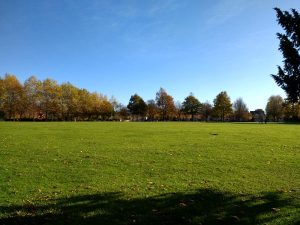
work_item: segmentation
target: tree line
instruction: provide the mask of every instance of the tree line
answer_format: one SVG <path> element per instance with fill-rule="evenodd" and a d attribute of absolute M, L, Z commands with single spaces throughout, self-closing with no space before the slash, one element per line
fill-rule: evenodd
<path fill-rule="evenodd" d="M 253 111 L 249 111 L 247 106 L 241 97 L 232 102 L 226 91 L 220 92 L 215 98 L 212 105 L 209 101 L 201 103 L 192 93 L 185 98 L 183 102 L 174 102 L 173 97 L 168 94 L 163 88 L 161 88 L 156 94 L 155 100 L 150 100 L 146 102 L 137 94 L 132 95 L 127 106 L 132 120 L 168 120 L 191 121 L 230 121 L 247 122 L 251 121 L 262 122 L 272 121 L 276 122 L 281 121 L 288 121 L 300 119 L 300 105 L 286 101 L 280 95 L 272 95 L 268 100 L 265 111 L 262 109 L 257 109 Z"/>
<path fill-rule="evenodd" d="M 267 118 L 262 109 L 249 112 L 247 105 L 242 98 L 238 98 L 232 103 L 226 91 L 221 92 L 214 98 L 213 103 L 207 102 L 201 103 L 192 93 L 187 96 L 183 102 L 175 102 L 172 96 L 168 94 L 166 90 L 161 87 L 157 92 L 154 99 L 146 101 L 137 94 L 132 95 L 127 106 L 122 105 L 113 97 L 110 99 L 101 93 L 91 92 L 85 89 L 81 89 L 68 82 L 59 84 L 54 79 L 46 79 L 42 81 L 33 76 L 29 77 L 22 85 L 15 75 L 6 74 L 2 79 L 0 76 L 0 117 L 6 120 L 74 121 L 109 120 L 157 121 L 251 121 L 263 120 L 266 118 L 273 121 L 278 121 L 284 119 L 299 118 L 300 114 L 300 108 L 297 104 L 293 104 L 286 102 L 279 96 L 271 96 L 266 107 Z"/>
<path fill-rule="evenodd" d="M 7 120 L 77 120 L 87 120 L 100 119 L 104 120 L 111 117 L 113 110 L 113 104 L 103 95 L 95 92 L 91 93 L 85 89 L 80 89 L 69 83 L 64 83 L 60 85 L 53 79 L 46 79 L 42 82 L 33 76 L 29 77 L 22 85 L 16 77 L 16 76 L 7 74 L 4 78 L 0 78 L 0 115 Z"/>

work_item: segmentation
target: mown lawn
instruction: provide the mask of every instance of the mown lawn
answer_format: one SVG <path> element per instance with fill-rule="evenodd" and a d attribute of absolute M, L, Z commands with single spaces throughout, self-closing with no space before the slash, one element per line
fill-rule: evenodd
<path fill-rule="evenodd" d="M 64 122 L 34 123 L 0 122 L 0 224 L 147 224 L 300 224 L 300 125 L 276 124 L 189 123 L 182 122 L 154 123 L 82 122 L 72 123 Z"/>

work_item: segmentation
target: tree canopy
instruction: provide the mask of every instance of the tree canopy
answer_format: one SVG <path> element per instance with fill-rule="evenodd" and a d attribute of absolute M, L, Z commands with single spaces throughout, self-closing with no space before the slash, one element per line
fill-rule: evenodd
<path fill-rule="evenodd" d="M 191 119 L 192 121 L 194 120 L 194 116 L 199 113 L 201 108 L 201 104 L 199 100 L 191 94 L 188 96 L 187 96 L 182 104 L 182 109 L 184 113 L 191 115 Z"/>
<path fill-rule="evenodd" d="M 135 95 L 132 95 L 127 106 L 127 107 L 132 114 L 138 116 L 144 116 L 147 110 L 147 105 L 144 101 L 138 94 L 133 94 Z"/>
<path fill-rule="evenodd" d="M 233 104 L 233 108 L 235 120 L 238 121 L 245 121 L 249 120 L 249 112 L 246 104 L 243 100 L 242 98 L 238 98 Z"/>
<path fill-rule="evenodd" d="M 161 89 L 156 93 L 156 103 L 160 112 L 161 118 L 162 120 L 166 120 L 172 118 L 176 110 L 175 104 L 172 96 L 170 96 L 163 88 L 159 88 Z"/>
<path fill-rule="evenodd" d="M 273 121 L 277 121 L 282 118 L 283 114 L 283 104 L 284 102 L 282 97 L 278 95 L 272 95 L 268 100 L 267 107 L 266 105 L 266 110 L 267 118 L 273 120 Z"/>
<path fill-rule="evenodd" d="M 158 120 L 159 116 L 159 111 L 158 107 L 155 102 L 155 100 L 148 100 L 147 103 L 147 112 L 148 120 L 152 121 L 154 120 Z"/>
<path fill-rule="evenodd" d="M 109 101 L 106 96 L 98 93 L 91 93 L 84 89 L 80 89 L 69 83 L 58 84 L 54 79 L 46 79 L 42 81 L 33 76 L 29 77 L 22 85 L 15 75 L 6 74 L 3 79 L 0 79 L 0 115 L 5 117 L 5 119 L 10 120 L 22 119 L 25 120 L 75 120 L 108 119 L 111 115 L 113 110 L 112 105 Z"/>
<path fill-rule="evenodd" d="M 214 114 L 222 120 L 220 121 L 224 121 L 226 117 L 228 117 L 232 112 L 232 105 L 229 97 L 226 91 L 223 91 L 219 93 L 214 100 Z"/>
<path fill-rule="evenodd" d="M 278 66 L 278 72 L 275 76 L 274 74 L 271 75 L 274 79 L 278 86 L 282 88 L 286 92 L 288 100 L 293 103 L 300 102 L 300 39 L 300 16 L 298 12 L 294 9 L 291 10 L 291 12 L 286 11 L 282 11 L 278 8 L 274 8 L 277 14 L 277 21 L 282 27 L 286 34 L 281 33 L 277 33 L 277 36 L 280 42 L 279 47 L 284 59 L 283 61 L 284 67 Z"/>

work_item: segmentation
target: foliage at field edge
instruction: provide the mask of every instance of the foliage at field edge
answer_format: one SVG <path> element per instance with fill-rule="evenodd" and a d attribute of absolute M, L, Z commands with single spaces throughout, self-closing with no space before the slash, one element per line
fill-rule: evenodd
<path fill-rule="evenodd" d="M 279 48 L 284 58 L 283 62 L 284 66 L 277 66 L 279 72 L 275 75 L 271 75 L 279 87 L 283 89 L 287 95 L 288 101 L 292 103 L 299 103 L 300 99 L 300 36 L 300 15 L 295 9 L 291 9 L 291 12 L 287 11 L 282 11 L 278 8 L 274 8 L 277 14 L 277 21 L 282 27 L 285 33 L 277 33 L 277 36 L 280 42 Z"/>
<path fill-rule="evenodd" d="M 3 118 L 7 120 L 70 121 L 79 120 L 87 121 L 94 120 L 108 120 L 161 121 L 173 120 L 180 121 L 196 120 L 199 121 L 251 121 L 262 122 L 266 120 L 271 121 L 281 121 L 283 118 L 287 120 L 300 117 L 300 105 L 284 102 L 280 96 L 270 96 L 266 109 L 267 116 L 262 108 L 254 111 L 249 111 L 246 104 L 241 97 L 232 103 L 226 91 L 220 92 L 213 101 L 213 106 L 210 102 L 201 103 L 192 93 L 185 98 L 183 102 L 175 102 L 172 96 L 167 93 L 165 89 L 160 88 L 156 95 L 155 100 L 149 100 L 146 102 L 137 94 L 132 95 L 127 106 L 121 105 L 113 96 L 110 100 L 104 95 L 95 92 L 91 93 L 85 89 L 80 89 L 69 83 L 58 84 L 55 80 L 49 79 L 42 81 L 33 76 L 29 77 L 22 85 L 18 80 L 16 76 L 12 75 L 6 74 L 3 80 L 0 76 L 0 119 Z"/>

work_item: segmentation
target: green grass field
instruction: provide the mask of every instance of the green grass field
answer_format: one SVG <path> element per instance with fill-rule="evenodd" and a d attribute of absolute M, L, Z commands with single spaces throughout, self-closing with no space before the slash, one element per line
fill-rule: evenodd
<path fill-rule="evenodd" d="M 276 124 L 187 123 L 168 122 L 154 123 L 82 122 L 24 123 L 0 122 L 0 224 L 137 224 L 292 224 L 300 224 L 300 125 Z"/>

